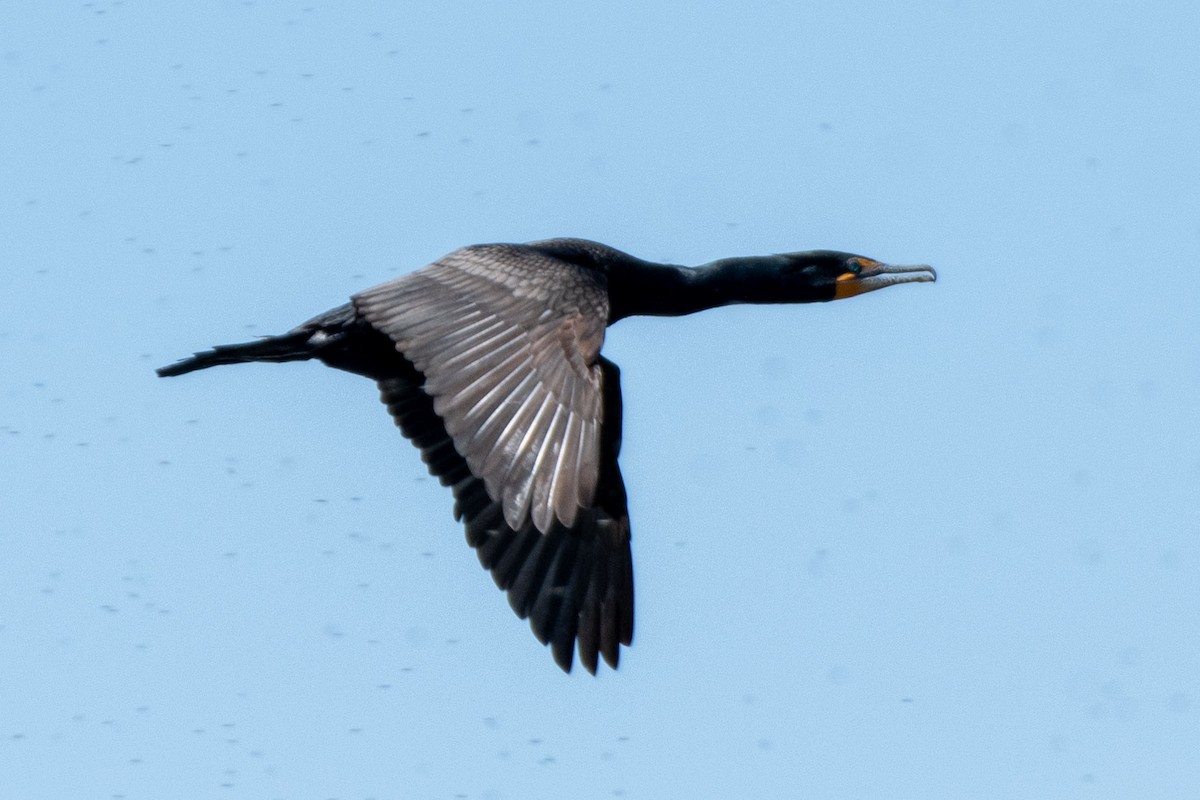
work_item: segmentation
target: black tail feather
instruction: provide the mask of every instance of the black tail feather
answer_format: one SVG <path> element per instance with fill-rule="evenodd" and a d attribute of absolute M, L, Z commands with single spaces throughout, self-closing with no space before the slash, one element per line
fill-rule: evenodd
<path fill-rule="evenodd" d="M 315 331 L 301 329 L 283 335 L 264 338 L 260 340 L 241 344 L 219 345 L 210 350 L 199 352 L 188 358 L 156 370 L 159 377 L 171 377 L 214 366 L 250 362 L 281 362 L 311 359 L 317 355 L 311 341 Z"/>

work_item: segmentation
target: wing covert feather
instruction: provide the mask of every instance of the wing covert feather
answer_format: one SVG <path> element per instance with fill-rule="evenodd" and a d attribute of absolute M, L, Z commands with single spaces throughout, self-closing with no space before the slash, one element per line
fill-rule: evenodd
<path fill-rule="evenodd" d="M 394 342 L 397 348 L 425 377 L 424 391 L 431 395 L 454 445 L 486 487 L 489 497 L 501 505 L 508 527 L 520 531 L 528 518 L 543 535 L 557 523 L 571 529 L 581 511 L 592 504 L 598 481 L 603 400 L 602 373 L 596 363 L 608 318 L 608 298 L 600 277 L 579 266 L 521 245 L 481 245 L 461 249 L 422 269 L 356 295 L 352 302 L 359 315 Z"/>

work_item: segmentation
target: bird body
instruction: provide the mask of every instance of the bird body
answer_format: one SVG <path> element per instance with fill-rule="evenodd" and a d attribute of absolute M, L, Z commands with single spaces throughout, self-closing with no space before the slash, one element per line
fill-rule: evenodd
<path fill-rule="evenodd" d="M 594 674 L 600 655 L 614 668 L 633 633 L 633 577 L 626 493 L 617 462 L 621 439 L 621 399 L 618 368 L 600 355 L 607 325 L 632 315 L 676 316 L 731 303 L 816 302 L 846 297 L 897 283 L 936 280 L 929 267 L 891 267 L 851 253 L 820 251 L 721 260 L 696 268 L 651 263 L 585 239 L 555 239 L 527 244 L 487 244 L 461 248 L 425 267 L 352 296 L 351 302 L 318 316 L 283 335 L 237 345 L 222 345 L 157 371 L 164 377 L 222 364 L 313 359 L 375 380 L 398 427 L 419 449 L 430 471 L 454 491 L 456 518 L 464 522 L 467 539 L 512 605 L 564 670 L 570 670 L 576 646 L 582 663 Z"/>

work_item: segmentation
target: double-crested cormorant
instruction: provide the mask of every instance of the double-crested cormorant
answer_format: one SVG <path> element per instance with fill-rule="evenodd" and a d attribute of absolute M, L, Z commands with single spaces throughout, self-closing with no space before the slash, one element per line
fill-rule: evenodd
<path fill-rule="evenodd" d="M 311 359 L 376 380 L 385 404 L 404 435 L 418 447 L 430 471 L 454 491 L 456 518 L 464 521 L 467 539 L 521 618 L 529 618 L 533 632 L 563 670 L 570 671 L 575 644 L 584 667 L 595 674 L 599 654 L 614 668 L 633 631 L 633 583 L 626 493 L 618 466 L 622 407 L 617 366 L 599 355 L 608 324 L 632 315 L 676 316 L 734 303 L 805 303 L 841 299 L 899 283 L 935 281 L 935 272 L 927 266 L 896 267 L 844 252 L 814 251 L 720 260 L 695 268 L 646 262 L 602 244 L 578 239 L 553 239 L 525 244 L 489 244 L 464 247 L 423 268 L 353 296 L 351 302 L 316 317 L 285 334 L 248 343 L 219 346 L 158 370 L 160 376 L 173 376 L 216 365 L 257 361 L 278 362 Z"/>

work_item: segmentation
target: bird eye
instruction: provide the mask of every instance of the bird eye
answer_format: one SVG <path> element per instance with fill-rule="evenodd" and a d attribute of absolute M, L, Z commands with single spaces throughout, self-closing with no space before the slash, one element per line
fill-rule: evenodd
<path fill-rule="evenodd" d="M 860 261 L 856 260 L 850 260 L 847 265 L 848 271 L 856 275 L 860 274 L 862 270 L 862 265 Z"/>

